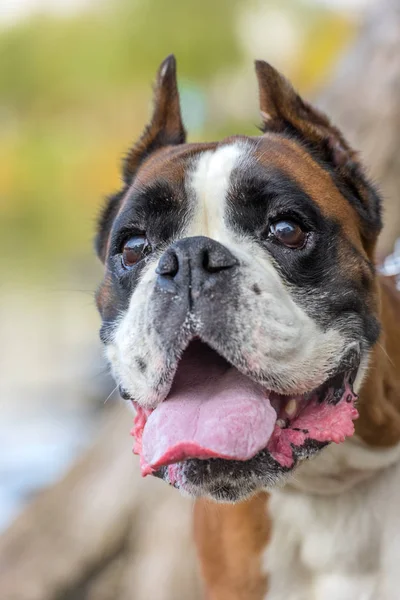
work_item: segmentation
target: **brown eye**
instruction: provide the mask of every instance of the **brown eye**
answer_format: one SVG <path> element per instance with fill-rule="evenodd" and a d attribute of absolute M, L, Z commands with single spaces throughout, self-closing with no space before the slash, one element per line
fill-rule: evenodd
<path fill-rule="evenodd" d="M 274 223 L 270 226 L 270 231 L 272 235 L 284 245 L 290 248 L 301 248 L 305 244 L 307 235 L 298 224 L 290 220 L 281 220 Z"/>
<path fill-rule="evenodd" d="M 123 264 L 127 269 L 133 266 L 142 259 L 146 251 L 149 247 L 148 241 L 145 235 L 137 235 L 128 239 L 125 243 L 123 247 L 122 254 L 122 260 Z"/>

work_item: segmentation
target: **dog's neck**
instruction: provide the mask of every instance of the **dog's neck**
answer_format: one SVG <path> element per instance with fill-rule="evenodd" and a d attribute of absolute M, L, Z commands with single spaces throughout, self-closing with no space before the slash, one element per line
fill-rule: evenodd
<path fill-rule="evenodd" d="M 360 392 L 360 417 L 356 424 L 356 433 L 365 443 L 374 448 L 387 448 L 392 447 L 400 441 L 400 316 L 400 295 L 389 278 L 383 277 L 379 278 L 380 318 L 382 326 L 382 332 L 379 340 L 373 350 L 368 374 Z"/>
<path fill-rule="evenodd" d="M 382 276 L 378 281 L 378 292 L 382 330 L 378 343 L 374 346 L 370 359 L 368 370 L 360 389 L 359 418 L 356 423 L 356 435 L 339 446 L 333 444 L 313 460 L 303 464 L 296 472 L 289 486 L 314 494 L 339 494 L 400 460 L 400 294 L 396 291 L 392 281 Z"/>

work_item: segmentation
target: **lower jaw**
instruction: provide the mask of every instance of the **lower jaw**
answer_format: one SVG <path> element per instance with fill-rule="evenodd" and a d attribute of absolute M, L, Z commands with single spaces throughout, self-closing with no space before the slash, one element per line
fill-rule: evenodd
<path fill-rule="evenodd" d="M 279 424 L 284 422 L 282 418 L 277 419 L 273 432 L 266 448 L 257 453 L 252 459 L 244 461 L 220 458 L 198 458 L 190 456 L 178 463 L 165 464 L 161 470 L 164 475 L 166 469 L 170 474 L 169 478 L 171 483 L 175 485 L 177 477 L 173 474 L 181 470 L 178 465 L 196 462 L 209 469 L 209 465 L 221 464 L 227 465 L 232 474 L 241 470 L 241 465 L 248 469 L 259 461 L 260 457 L 268 456 L 268 462 L 282 470 L 291 470 L 295 465 L 299 456 L 304 457 L 308 448 L 320 448 L 331 442 L 340 443 L 347 437 L 354 434 L 354 420 L 359 416 L 354 404 L 356 397 L 352 391 L 347 389 L 339 403 L 322 403 L 317 399 L 310 400 L 287 428 Z M 142 411 L 137 413 L 133 434 L 136 438 L 134 452 L 141 455 L 141 433 L 147 418 L 146 414 Z M 154 468 L 142 462 L 142 475 L 155 474 L 158 469 L 156 464 Z"/>
<path fill-rule="evenodd" d="M 209 497 L 216 501 L 223 502 L 236 502 L 244 500 L 258 491 L 271 489 L 276 486 L 284 484 L 299 462 L 314 455 L 329 443 L 311 440 L 307 440 L 302 447 L 293 447 L 291 467 L 285 467 L 275 460 L 269 450 L 263 450 L 246 462 L 213 458 L 205 460 L 195 459 L 190 459 L 162 467 L 152 474 L 169 484 L 178 489 L 185 495 L 193 497 Z"/>
<path fill-rule="evenodd" d="M 345 375 L 340 401 L 335 400 L 332 387 L 328 389 L 327 397 L 330 401 L 320 400 L 316 396 L 308 400 L 300 400 L 300 408 L 296 417 L 286 426 L 283 409 L 279 412 L 279 406 L 283 407 L 282 398 L 276 397 L 274 406 L 278 418 L 273 432 L 266 448 L 257 453 L 253 458 L 244 461 L 219 458 L 197 458 L 188 456 L 180 462 L 151 467 L 142 463 L 142 475 L 152 474 L 163 479 L 171 485 L 192 496 L 210 496 L 217 500 L 226 501 L 236 501 L 244 498 L 258 489 L 264 489 L 272 487 L 288 476 L 296 466 L 299 461 L 309 457 L 331 442 L 340 443 L 347 437 L 354 433 L 354 420 L 358 415 L 354 405 L 356 397 L 352 389 L 349 375 Z M 141 455 L 141 435 L 148 416 L 144 410 L 139 407 L 133 432 L 136 438 L 135 452 Z"/>

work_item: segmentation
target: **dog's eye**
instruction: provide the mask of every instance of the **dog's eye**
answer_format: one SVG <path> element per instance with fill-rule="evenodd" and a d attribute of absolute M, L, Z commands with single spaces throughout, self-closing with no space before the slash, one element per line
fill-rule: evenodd
<path fill-rule="evenodd" d="M 307 239 L 307 235 L 296 222 L 284 219 L 283 220 L 277 221 L 270 226 L 270 233 L 278 240 L 287 247 L 295 249 L 303 247 Z"/>
<path fill-rule="evenodd" d="M 135 235 L 127 240 L 123 246 L 122 255 L 122 260 L 123 264 L 127 269 L 133 266 L 142 259 L 144 255 L 149 248 L 149 244 L 147 239 L 145 235 Z"/>

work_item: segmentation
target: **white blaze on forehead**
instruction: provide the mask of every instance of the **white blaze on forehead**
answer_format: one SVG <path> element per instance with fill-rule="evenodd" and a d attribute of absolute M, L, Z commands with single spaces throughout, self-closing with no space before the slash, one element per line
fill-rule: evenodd
<path fill-rule="evenodd" d="M 204 235 L 219 241 L 224 238 L 225 227 L 224 217 L 227 195 L 229 188 L 232 171 L 245 159 L 247 153 L 245 144 L 235 143 L 219 147 L 214 151 L 207 151 L 201 154 L 189 176 L 187 184 L 189 196 L 194 197 L 195 207 L 194 217 L 190 224 L 189 229 L 186 233 L 187 236 Z"/>

